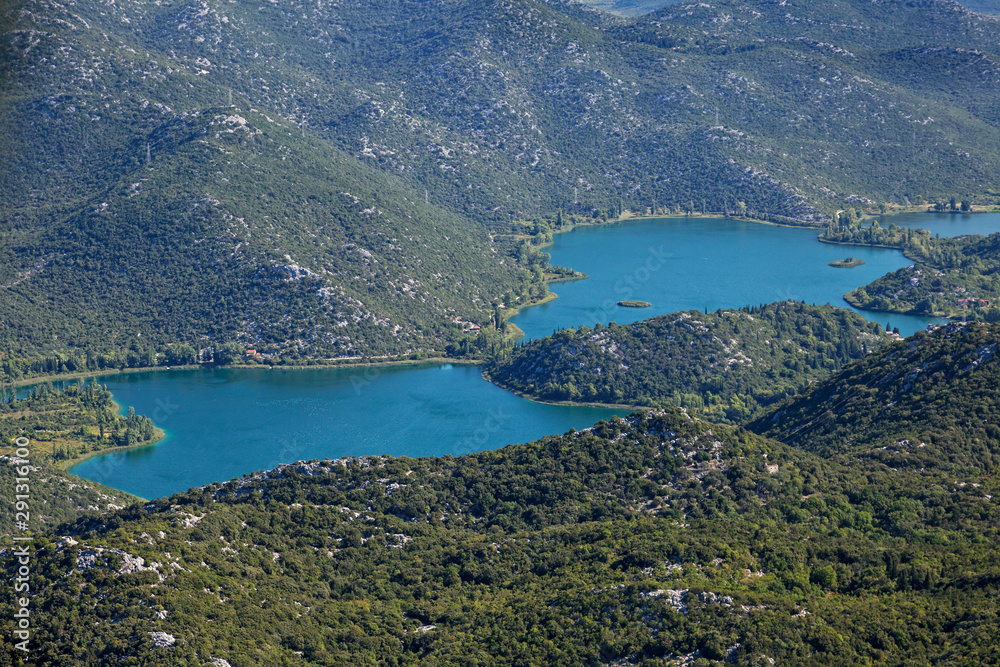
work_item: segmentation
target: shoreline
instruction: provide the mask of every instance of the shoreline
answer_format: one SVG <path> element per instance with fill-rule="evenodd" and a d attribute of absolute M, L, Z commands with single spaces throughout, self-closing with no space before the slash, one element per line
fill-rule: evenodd
<path fill-rule="evenodd" d="M 422 359 L 413 359 L 398 357 L 383 357 L 379 360 L 361 361 L 351 358 L 344 361 L 327 360 L 323 363 L 298 365 L 284 364 L 234 364 L 219 366 L 210 363 L 82 371 L 60 374 L 52 374 L 14 380 L 5 384 L 14 388 L 50 382 L 97 378 L 102 376 L 157 371 L 223 368 L 244 368 L 317 369 L 414 365 L 424 363 L 480 364 L 482 360 L 435 356 Z M 552 235 L 568 233 L 580 227 L 593 227 L 635 221 L 657 220 L 682 221 L 693 219 L 716 219 L 798 229 L 812 229 L 820 231 L 817 240 L 825 244 L 896 250 L 912 261 L 919 261 L 907 255 L 905 250 L 896 246 L 837 241 L 822 238 L 824 223 L 812 223 L 792 224 L 726 214 L 719 212 L 684 214 L 628 214 L 603 222 L 576 222 L 551 231 Z M 1000 212 L 1000 206 L 978 206 L 969 211 L 935 211 L 926 204 L 897 207 L 883 214 L 865 215 L 863 220 L 917 213 L 932 213 L 946 215 L 974 215 Z M 558 298 L 558 294 L 548 291 L 542 299 L 504 310 L 505 320 L 514 317 L 524 309 L 548 303 Z M 581 275 L 548 279 L 542 281 L 546 286 L 558 283 L 589 279 L 589 275 L 578 271 Z M 523 331 L 515 325 L 508 322 L 508 326 L 513 327 L 516 341 L 523 337 Z M 541 250 L 554 244 L 553 239 L 536 247 Z M 895 312 L 873 310 L 871 312 Z"/>
<path fill-rule="evenodd" d="M 480 364 L 483 360 L 472 360 L 465 358 L 430 357 L 422 359 L 405 359 L 393 358 L 382 361 L 363 362 L 351 361 L 301 365 L 270 364 L 239 364 L 219 365 L 207 364 L 172 366 L 162 366 L 119 369 L 108 369 L 96 371 L 49 375 L 17 380 L 9 384 L 13 387 L 20 387 L 55 382 L 85 379 L 95 379 L 103 376 L 150 372 L 167 372 L 177 370 L 202 370 L 234 368 L 264 370 L 324 370 L 328 369 L 416 365 L 425 363 L 434 364 Z"/>
<path fill-rule="evenodd" d="M 480 376 L 493 385 L 521 398 L 538 404 L 567 407 L 585 407 L 605 409 L 618 409 L 627 410 L 630 414 L 636 412 L 643 412 L 655 409 L 655 407 L 625 404 L 614 404 L 594 402 L 564 401 L 551 401 L 545 400 L 533 395 L 525 393 L 502 384 L 492 379 L 485 366 Z"/>
<path fill-rule="evenodd" d="M 913 259 L 906 255 L 903 249 L 899 247 L 881 244 L 873 244 L 834 240 L 826 239 L 821 236 L 817 237 L 818 242 L 834 245 L 852 246 L 857 247 L 886 249 L 895 250 L 899 252 L 909 259 Z"/>
<path fill-rule="evenodd" d="M 671 215 L 655 214 L 622 215 L 617 218 L 603 222 L 581 222 L 564 225 L 561 229 L 551 229 L 552 239 L 536 247 L 540 250 L 552 246 L 556 235 L 568 233 L 578 228 L 598 227 L 613 224 L 636 221 L 657 220 L 684 221 L 690 219 L 712 219 L 727 220 L 798 229 L 813 229 L 821 232 L 826 227 L 820 223 L 795 225 L 728 215 L 721 213 L 696 213 L 692 214 Z M 504 310 L 504 319 L 508 320 L 517 315 L 524 309 L 548 303 L 558 298 L 558 294 L 548 291 L 548 285 L 589 279 L 589 275 L 570 267 L 565 267 L 577 272 L 579 275 L 549 279 L 543 279 L 547 292 L 542 299 Z M 517 325 L 507 322 L 508 326 L 513 327 L 514 331 L 511 340 L 517 341 L 524 337 L 524 332 Z"/>
<path fill-rule="evenodd" d="M 72 474 L 69 469 L 92 458 L 118 452 L 134 451 L 153 446 L 161 442 L 167 437 L 167 433 L 162 429 L 158 427 L 154 427 L 154 436 L 150 441 L 130 446 L 125 446 L 111 447 L 82 454 L 72 459 L 63 460 L 55 463 L 55 467 L 64 472 Z"/>
<path fill-rule="evenodd" d="M 195 369 L 204 367 L 200 365 L 183 365 L 185 366 L 162 367 L 147 367 L 116 369 L 110 369 L 39 376 L 19 379 L 7 384 L 13 387 L 20 387 L 53 382 L 95 378 L 103 376 L 144 372 L 177 369 Z"/>
<path fill-rule="evenodd" d="M 547 284 L 553 284 L 577 281 L 589 279 L 590 275 L 582 272 L 576 272 L 580 275 L 553 278 L 549 279 L 542 279 Z"/>
<path fill-rule="evenodd" d="M 1000 212 L 1000 206 L 994 205 L 984 205 L 974 206 L 968 211 L 954 210 L 947 210 L 937 211 L 933 209 L 933 205 L 922 204 L 905 207 L 901 207 L 875 215 L 866 215 L 862 219 L 885 217 L 890 217 L 896 215 L 920 213 L 927 213 L 949 215 L 974 215 Z"/>
<path fill-rule="evenodd" d="M 344 361 L 328 360 L 324 363 L 296 365 L 286 364 L 232 364 L 221 366 L 209 363 L 96 370 L 44 375 L 14 380 L 6 384 L 14 388 L 52 382 L 97 378 L 102 376 L 148 372 L 223 368 L 294 369 L 317 369 L 414 365 L 422 363 L 441 363 L 478 364 L 484 361 L 436 356 L 420 359 L 410 359 L 406 357 L 383 357 L 378 361 L 358 361 L 354 358 L 349 358 Z M 626 215 L 604 222 L 582 222 L 566 225 L 560 229 L 551 231 L 552 235 L 567 233 L 579 227 L 598 227 L 604 225 L 634 221 L 657 220 L 718 219 L 800 229 L 825 229 L 821 224 L 807 224 L 795 225 L 715 213 L 696 213 L 679 215 L 649 214 Z M 547 290 L 546 295 L 539 300 L 503 310 L 505 320 L 514 317 L 524 309 L 548 303 L 558 298 L 558 294 Z M 580 275 L 542 280 L 545 285 L 589 279 L 589 274 L 577 271 Z M 520 328 L 508 322 L 519 335 L 511 340 L 519 340 L 524 334 Z M 536 247 L 540 249 L 553 245 L 554 239 Z"/>
<path fill-rule="evenodd" d="M 646 214 L 624 215 L 601 222 L 581 222 L 564 225 L 561 229 L 551 229 L 552 236 L 572 231 L 579 227 L 597 227 L 611 224 L 635 221 L 660 220 L 683 221 L 693 219 L 712 219 L 727 220 L 798 229 L 806 229 L 825 230 L 827 223 L 810 223 L 792 224 L 726 214 L 718 212 L 710 213 L 676 214 Z M 553 240 L 538 246 L 539 249 L 553 245 Z"/>
<path fill-rule="evenodd" d="M 962 317 L 958 316 L 943 314 L 931 314 L 914 312 L 913 310 L 908 311 L 894 310 L 890 310 L 872 307 L 864 307 L 858 304 L 856 299 L 847 297 L 853 293 L 853 290 L 842 296 L 843 300 L 856 309 L 868 312 L 877 313 L 881 313 L 889 315 L 896 315 L 928 318 L 951 321 L 962 321 Z"/>
<path fill-rule="evenodd" d="M 524 304 L 516 307 L 505 309 L 502 314 L 505 321 L 517 315 L 524 309 L 549 303 L 559 298 L 557 294 L 547 290 L 545 296 L 539 300 Z M 519 340 L 524 334 L 522 330 L 514 324 L 507 321 L 507 326 L 515 328 L 515 333 L 519 332 L 521 334 L 512 340 Z M 574 278 L 572 279 L 565 279 L 551 282 L 568 282 L 572 280 L 582 280 L 585 278 Z M 548 287 L 549 281 L 543 281 Z"/>

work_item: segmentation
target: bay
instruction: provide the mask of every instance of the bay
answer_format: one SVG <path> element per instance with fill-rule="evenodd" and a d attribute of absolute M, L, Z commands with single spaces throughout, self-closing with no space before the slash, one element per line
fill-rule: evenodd
<path fill-rule="evenodd" d="M 1000 232 L 1000 212 L 982 213 L 945 213 L 928 212 L 924 213 L 909 213 L 880 217 L 880 225 L 887 226 L 894 224 L 903 227 L 922 228 L 944 237 L 951 237 L 969 234 L 977 234 L 985 236 L 994 233 Z"/>
<path fill-rule="evenodd" d="M 843 299 L 844 293 L 912 263 L 897 250 L 820 243 L 815 229 L 791 228 L 732 220 L 696 218 L 660 218 L 579 227 L 567 233 L 557 234 L 548 250 L 553 265 L 569 267 L 588 274 L 585 280 L 554 284 L 550 289 L 559 296 L 556 300 L 524 310 L 509 320 L 524 331 L 526 340 L 551 335 L 556 329 L 613 322 L 624 324 L 683 310 L 714 310 L 789 300 L 851 308 Z M 886 220 L 902 225 L 927 228 L 943 236 L 1000 231 L 1000 214 L 951 215 L 911 214 Z M 904 337 L 940 319 L 858 311 L 869 320 L 898 327 Z M 849 256 L 865 260 L 864 265 L 848 269 L 829 267 L 829 262 Z M 616 305 L 620 300 L 641 300 L 653 304 L 647 308 L 627 308 Z"/>
<path fill-rule="evenodd" d="M 69 469 L 72 473 L 145 498 L 157 497 L 298 460 L 384 454 L 394 456 L 457 456 L 587 427 L 617 412 L 613 409 L 539 404 L 523 399 L 482 379 L 478 367 L 450 364 L 425 367 L 388 366 L 335 369 L 224 369 L 159 371 L 99 377 L 122 407 L 132 406 L 167 432 L 167 438 L 148 447 L 94 457 Z"/>

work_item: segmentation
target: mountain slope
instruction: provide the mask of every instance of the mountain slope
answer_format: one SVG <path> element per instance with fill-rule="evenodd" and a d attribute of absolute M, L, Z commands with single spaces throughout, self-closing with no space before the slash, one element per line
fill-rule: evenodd
<path fill-rule="evenodd" d="M 840 375 L 820 382 L 747 426 L 752 430 L 845 463 L 857 460 L 878 462 L 894 470 L 938 469 L 959 474 L 994 474 L 1000 461 L 1000 416 L 993 394 L 1000 377 L 1000 365 L 994 353 L 1000 340 L 1000 325 L 979 323 L 950 324 L 891 345 L 845 369 Z"/>
<path fill-rule="evenodd" d="M 996 322 L 1000 317 L 1000 309 L 997 304 L 1000 293 L 1000 233 L 988 236 L 968 235 L 947 239 L 931 239 L 925 234 L 921 235 L 908 234 L 898 245 L 916 263 L 885 275 L 869 284 L 851 291 L 844 297 L 854 305 L 874 310 L 983 319 Z"/>
<path fill-rule="evenodd" d="M 58 4 L 42 0 L 4 0 L 5 31 L 0 42 L 0 145 L 9 159 L 0 189 L 3 316 L 25 324 L 3 331 L 3 346 L 15 352 L 231 340 L 283 353 L 338 357 L 396 355 L 441 348 L 456 335 L 455 319 L 484 320 L 504 293 L 526 296 L 532 272 L 512 258 L 521 239 L 517 219 L 563 211 L 581 214 L 610 209 L 735 211 L 798 224 L 816 224 L 846 205 L 946 197 L 984 198 L 1000 176 L 998 22 L 942 0 L 903 4 L 847 0 L 838 4 L 756 2 L 683 3 L 632 21 L 571 4 L 525 0 L 390 2 L 306 6 L 187 1 Z"/>
<path fill-rule="evenodd" d="M 182 341 L 202 346 L 233 340 L 274 353 L 340 357 L 407 354 L 422 349 L 440 349 L 456 335 L 455 320 L 484 320 L 500 293 L 521 294 L 528 282 L 507 247 L 495 246 L 483 225 L 425 202 L 426 193 L 341 152 L 275 113 L 256 109 L 217 86 L 200 78 L 199 72 L 143 45 L 129 30 L 109 42 L 93 22 L 107 19 L 43 4 L 34 11 L 8 9 L 19 29 L 7 33 L 4 71 L 14 94 L 5 97 L 4 135 L 12 158 L 2 197 L 8 223 L 0 240 L 6 257 L 0 269 L 3 347 L 15 355 L 41 350 L 117 350 Z M 39 69 L 54 61 L 56 69 L 40 76 Z"/>
<path fill-rule="evenodd" d="M 34 553 L 33 652 L 38 665 L 135 661 L 145 664 L 359 664 L 364 662 L 509 664 L 660 663 L 666 658 L 756 664 L 856 664 L 869 660 L 891 665 L 988 660 L 997 623 L 996 505 L 970 486 L 939 494 L 940 479 L 911 474 L 906 491 L 887 507 L 879 493 L 885 473 L 830 462 L 740 429 L 710 425 L 673 410 L 598 423 L 593 429 L 459 458 L 393 459 L 384 457 L 300 463 L 123 510 L 105 518 L 83 518 L 47 533 Z M 10 592 L 2 594 L 4 658 L 11 655 Z"/>
<path fill-rule="evenodd" d="M 448 340 L 450 322 L 457 319 L 480 319 L 498 290 L 520 291 L 525 282 L 512 257 L 497 262 L 485 231 L 447 212 L 425 204 L 418 193 L 310 138 L 279 118 L 234 107 L 188 113 L 163 125 L 149 139 L 151 162 L 136 164 L 81 210 L 12 249 L 32 275 L 23 281 L 8 272 L 3 335 L 30 341 L 59 339 L 73 348 L 125 345 L 138 338 L 161 349 L 172 341 L 233 340 L 268 351 L 295 354 L 301 349 L 324 357 L 406 353 Z M 194 173 L 203 177 L 195 187 L 189 180 Z"/>

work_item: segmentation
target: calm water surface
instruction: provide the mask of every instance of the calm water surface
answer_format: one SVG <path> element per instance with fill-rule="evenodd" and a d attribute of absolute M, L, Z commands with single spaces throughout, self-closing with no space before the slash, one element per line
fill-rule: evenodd
<path fill-rule="evenodd" d="M 555 284 L 550 289 L 559 295 L 557 300 L 521 312 L 510 321 L 522 329 L 529 340 L 550 335 L 555 329 L 612 322 L 623 324 L 681 310 L 733 308 L 787 299 L 849 307 L 842 297 L 847 292 L 912 263 L 896 250 L 819 243 L 816 230 L 789 228 L 728 220 L 665 218 L 579 228 L 556 236 L 550 250 L 553 264 L 574 268 L 591 276 L 586 280 Z M 942 236 L 1000 231 L 1000 214 L 955 215 L 935 214 L 912 214 L 886 219 L 902 226 L 922 227 Z M 869 319 L 898 328 L 904 337 L 938 319 L 858 311 Z M 863 259 L 867 264 L 849 269 L 828 267 L 829 262 L 849 256 Z M 617 306 L 617 301 L 629 299 L 651 302 L 650 308 L 636 309 Z"/>
<path fill-rule="evenodd" d="M 70 469 L 72 473 L 149 499 L 297 460 L 362 455 L 425 456 L 462 455 L 586 427 L 613 414 L 614 410 L 546 405 L 524 400 L 483 380 L 476 366 L 447 365 L 427 367 L 280 370 L 236 369 L 166 371 L 99 377 L 121 406 L 134 406 L 137 412 L 151 417 L 169 436 L 151 447 L 94 457 Z"/>
<path fill-rule="evenodd" d="M 1000 213 L 969 214 L 925 213 L 909 213 L 883 217 L 880 223 L 884 226 L 891 224 L 896 224 L 903 227 L 913 227 L 926 229 L 943 237 L 950 237 L 968 234 L 988 235 L 993 233 L 1000 232 Z"/>
<path fill-rule="evenodd" d="M 519 398 L 484 381 L 474 366 L 445 365 L 365 369 L 267 370 L 222 369 L 126 374 L 101 378 L 123 407 L 133 406 L 169 433 L 166 439 L 150 447 L 93 458 L 71 469 L 73 473 L 149 499 L 301 459 L 382 454 L 414 456 L 462 455 L 588 426 L 613 414 L 613 410 L 536 404 Z M 612 321 L 625 323 L 679 310 L 727 308 L 790 299 L 845 305 L 841 294 L 910 263 L 897 251 L 828 245 L 816 242 L 816 231 L 775 227 L 735 221 L 664 219 L 582 228 L 555 237 L 551 262 L 590 273 L 588 280 L 554 285 L 558 300 L 525 311 L 512 320 L 531 338 L 547 335 L 556 329 Z M 1000 215 L 923 215 L 891 218 L 893 223 L 924 227 L 943 236 L 1000 231 Z M 873 313 L 872 320 L 889 323 L 908 334 L 933 320 Z M 866 265 L 852 269 L 833 269 L 826 263 L 850 255 L 865 259 Z M 615 302 L 625 299 L 650 300 L 653 308 L 621 309 Z"/>

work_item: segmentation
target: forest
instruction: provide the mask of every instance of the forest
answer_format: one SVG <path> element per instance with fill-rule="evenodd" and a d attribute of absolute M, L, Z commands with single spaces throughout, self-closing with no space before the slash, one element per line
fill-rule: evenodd
<path fill-rule="evenodd" d="M 870 323 L 851 311 L 831 306 L 813 306 L 797 302 L 781 302 L 753 307 L 704 313 L 693 311 L 663 315 L 625 326 L 613 324 L 567 330 L 514 347 L 486 366 L 485 375 L 501 386 L 541 400 L 684 407 L 712 421 L 738 423 L 761 413 L 770 405 L 803 388 L 809 382 L 827 376 L 885 344 L 889 340 L 878 324 Z"/>
<path fill-rule="evenodd" d="M 857 665 L 992 664 L 998 627 L 998 496 L 992 391 L 1000 373 L 997 324 L 947 325 L 915 339 L 890 344 L 777 406 L 746 427 L 710 424 L 673 407 L 609 419 L 589 429 L 468 456 L 419 459 L 377 457 L 301 462 L 95 516 L 85 512 L 43 532 L 36 544 L 37 665 L 110 663 L 162 665 L 243 664 L 580 664 L 622 661 L 642 666 L 684 659 L 695 665 L 745 664 Z M 10 588 L 3 590 L 2 641 L 10 642 Z M 16 657 L 8 643 L 0 660 L 11 665 Z"/>
<path fill-rule="evenodd" d="M 40 384 L 32 387 L 20 398 L 16 389 L 0 386 L 0 454 L 11 454 L 9 443 L 23 434 L 40 446 L 35 452 L 56 462 L 73 460 L 83 456 L 116 448 L 133 447 L 154 442 L 163 436 L 149 417 L 135 414 L 134 408 L 128 408 L 126 416 L 118 415 L 118 407 L 107 388 L 92 381 L 69 384 L 65 389 L 56 389 L 50 384 Z"/>
<path fill-rule="evenodd" d="M 965 320 L 972 319 L 991 321 L 1000 321 L 1000 233 L 987 236 L 969 235 L 952 238 L 932 238 L 925 234 L 898 231 L 896 236 L 906 255 L 916 263 L 888 274 L 845 295 L 847 301 L 856 307 L 872 310 L 942 316 Z M 856 235 L 860 238 L 872 237 L 871 231 Z"/>
<path fill-rule="evenodd" d="M 375 0 L 365 3 L 124 2 L 0 0 L 0 152 L 0 497 L 17 507 L 16 438 L 29 439 L 32 519 L 30 661 L 37 665 L 247 666 L 324 665 L 996 665 L 1000 622 L 1000 429 L 995 389 L 1000 381 L 1000 235 L 943 239 L 865 217 L 899 209 L 977 210 L 1000 203 L 1000 23 L 949 0 L 811 2 L 592 0 L 617 15 L 565 0 Z M 158 499 L 140 499 L 70 475 L 64 467 L 86 456 L 154 444 L 164 433 L 93 380 L 19 388 L 33 378 L 159 366 L 362 363 L 443 356 L 485 360 L 495 382 L 536 399 L 620 404 L 622 414 L 585 428 L 457 458 L 368 457 L 297 462 Z M 855 307 L 966 319 L 899 341 L 845 309 L 786 302 L 568 330 L 521 345 L 507 319 L 519 307 L 547 298 L 546 281 L 580 279 L 572 268 L 551 266 L 543 247 L 556 232 L 624 217 L 709 214 L 814 228 L 829 242 L 897 247 L 916 263 L 846 295 Z M 9 585 L 0 587 L 0 667 L 25 663 L 14 641 L 20 599 Z M 3 563 L 8 583 L 20 572 L 8 544 Z"/>
<path fill-rule="evenodd" d="M 462 338 L 457 322 L 486 323 L 496 308 L 523 305 L 544 292 L 541 273 L 524 258 L 539 234 L 526 233 L 534 220 L 573 216 L 599 221 L 627 211 L 641 214 L 713 213 L 820 228 L 839 212 L 954 199 L 975 206 L 996 203 L 1000 142 L 996 22 L 943 0 L 917 3 L 844 2 L 787 9 L 772 3 L 685 3 L 628 19 L 570 3 L 523 0 L 472 5 L 451 0 L 318 6 L 300 10 L 277 2 L 258 7 L 218 2 L 115 6 L 83 1 L 70 8 L 27 0 L 6 0 L 1 57 L 6 94 L 0 101 L 0 147 L 9 159 L 0 191 L 0 357 L 30 364 L 101 354 L 120 358 L 182 344 L 201 350 L 232 343 L 292 360 L 391 358 L 439 354 Z"/>

